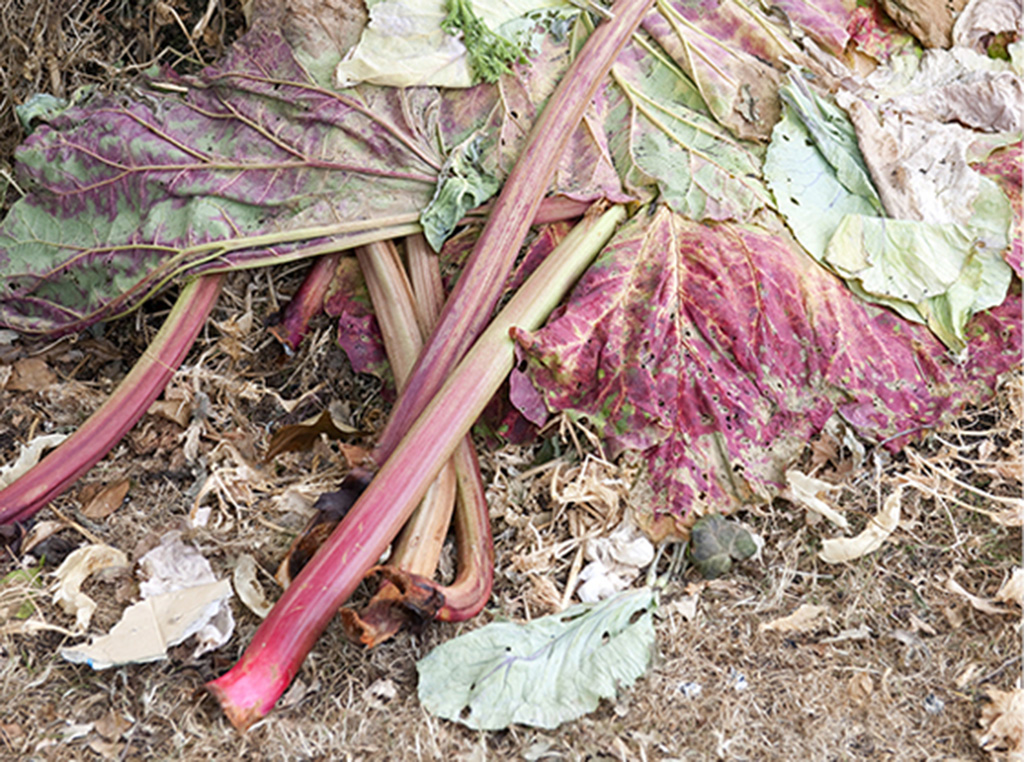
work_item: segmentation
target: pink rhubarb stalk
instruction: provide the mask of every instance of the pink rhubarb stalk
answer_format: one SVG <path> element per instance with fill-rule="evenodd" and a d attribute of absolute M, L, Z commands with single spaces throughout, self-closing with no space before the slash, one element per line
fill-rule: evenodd
<path fill-rule="evenodd" d="M 340 605 L 347 599 L 409 517 L 444 463 L 448 460 L 513 366 L 514 352 L 509 332 L 514 325 L 530 330 L 538 328 L 626 216 L 623 207 L 615 207 L 598 217 L 589 217 L 576 226 L 516 294 L 469 351 L 421 415 L 412 424 L 392 456 L 384 464 L 323 547 L 305 567 L 259 627 L 243 657 L 228 673 L 208 684 L 234 725 L 242 730 L 267 713 L 294 678 L 305 657 Z"/>
<path fill-rule="evenodd" d="M 0 492 L 0 524 L 27 519 L 44 506 L 99 461 L 143 415 L 165 387 L 187 354 L 216 302 L 225 275 L 219 274 L 196 277 L 185 285 L 166 320 L 145 353 L 100 408 L 94 412 L 82 426 L 25 474 Z"/>

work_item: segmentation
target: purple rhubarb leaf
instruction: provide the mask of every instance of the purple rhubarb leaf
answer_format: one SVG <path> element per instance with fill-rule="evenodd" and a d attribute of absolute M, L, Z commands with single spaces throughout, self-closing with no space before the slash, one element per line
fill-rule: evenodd
<path fill-rule="evenodd" d="M 546 327 L 534 333 L 518 332 L 515 338 L 528 361 L 527 373 L 549 409 L 587 417 L 614 451 L 642 451 L 654 494 L 653 513 L 681 518 L 768 499 L 781 487 L 783 471 L 806 442 L 836 412 L 861 435 L 896 447 L 915 433 L 942 422 L 966 402 L 989 396 L 996 376 L 1020 360 L 1019 292 L 997 309 L 976 316 L 967 331 L 972 338 L 969 364 L 956 364 L 927 329 L 855 298 L 841 281 L 816 264 L 783 229 L 775 232 L 731 223 L 696 223 L 661 207 L 652 215 L 638 215 L 619 232 Z"/>
<path fill-rule="evenodd" d="M 498 84 L 462 90 L 362 86 L 336 92 L 309 73 L 324 68 L 309 49 L 323 42 L 286 33 L 287 19 L 264 13 L 219 63 L 190 78 L 173 76 L 133 98 L 121 94 L 70 108 L 37 129 L 18 151 L 18 183 L 29 190 L 0 225 L 0 324 L 27 333 L 67 334 L 124 312 L 180 274 L 261 265 L 347 249 L 366 242 L 418 232 L 420 215 L 434 196 L 437 182 L 453 151 L 465 149 L 467 139 L 479 140 L 481 169 L 500 181 L 517 159 L 525 136 L 568 62 L 567 41 L 544 40 L 534 64 L 520 66 Z M 583 125 L 574 136 L 553 184 L 575 200 L 626 199 L 603 144 L 604 134 Z"/>

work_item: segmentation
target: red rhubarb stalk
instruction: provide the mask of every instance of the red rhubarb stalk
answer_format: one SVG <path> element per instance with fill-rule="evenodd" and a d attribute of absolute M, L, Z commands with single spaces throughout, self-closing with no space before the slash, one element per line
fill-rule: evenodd
<path fill-rule="evenodd" d="M 315 259 L 309 269 L 300 287 L 284 309 L 279 323 L 268 329 L 282 344 L 288 354 L 293 354 L 307 333 L 311 320 L 323 311 L 324 298 L 333 279 L 342 254 L 338 252 L 321 256 Z"/>
<path fill-rule="evenodd" d="M 514 325 L 530 330 L 539 327 L 626 216 L 623 208 L 616 206 L 599 217 L 586 218 L 553 251 L 488 327 L 420 416 L 414 421 L 391 457 L 384 464 L 323 547 L 305 567 L 259 627 L 241 660 L 226 674 L 208 684 L 234 726 L 243 730 L 268 712 L 293 679 L 305 657 L 340 605 L 347 599 L 414 510 L 432 480 L 457 447 L 513 366 L 514 353 L 509 331 Z"/>
<path fill-rule="evenodd" d="M 44 506 L 100 460 L 144 414 L 165 387 L 187 354 L 216 302 L 225 275 L 219 274 L 199 276 L 185 285 L 165 322 L 144 354 L 100 408 L 94 412 L 82 426 L 25 474 L 0 492 L 0 524 L 27 519 Z"/>

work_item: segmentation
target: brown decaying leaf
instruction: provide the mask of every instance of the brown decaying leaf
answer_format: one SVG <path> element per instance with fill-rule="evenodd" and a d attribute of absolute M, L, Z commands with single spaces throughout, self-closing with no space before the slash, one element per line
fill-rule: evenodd
<path fill-rule="evenodd" d="M 126 478 L 108 485 L 102 485 L 88 500 L 81 511 L 85 517 L 95 520 L 106 518 L 124 503 L 130 487 L 130 480 Z"/>
<path fill-rule="evenodd" d="M 45 361 L 40 358 L 25 358 L 13 364 L 12 373 L 5 386 L 7 390 L 18 391 L 39 391 L 53 385 L 58 381 L 57 377 L 49 367 Z"/>
<path fill-rule="evenodd" d="M 311 449 L 322 433 L 333 439 L 338 439 L 357 432 L 349 427 L 341 428 L 334 420 L 329 410 L 325 409 L 319 415 L 306 420 L 301 423 L 283 426 L 271 438 L 265 458 L 268 462 L 285 452 Z"/>

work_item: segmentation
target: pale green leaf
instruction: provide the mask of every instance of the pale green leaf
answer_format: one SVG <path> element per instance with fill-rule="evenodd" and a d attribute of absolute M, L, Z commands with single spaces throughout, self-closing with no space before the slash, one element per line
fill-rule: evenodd
<path fill-rule="evenodd" d="M 764 172 L 768 185 L 775 197 L 776 206 L 803 247 L 818 261 L 822 261 L 829 240 L 846 214 L 879 215 L 882 208 L 858 149 L 852 124 L 839 109 L 814 93 L 797 78 L 779 90 L 783 100 L 783 117 L 774 129 L 764 164 Z"/>
<path fill-rule="evenodd" d="M 627 591 L 599 603 L 577 605 L 560 614 L 537 618 L 526 624 L 493 623 L 446 642 L 417 663 L 420 701 L 432 713 L 477 729 L 500 730 L 514 723 L 551 728 L 594 710 L 602 698 L 610 698 L 644 674 L 650 664 L 655 645 L 652 617 L 656 594 L 652 588 Z"/>

